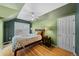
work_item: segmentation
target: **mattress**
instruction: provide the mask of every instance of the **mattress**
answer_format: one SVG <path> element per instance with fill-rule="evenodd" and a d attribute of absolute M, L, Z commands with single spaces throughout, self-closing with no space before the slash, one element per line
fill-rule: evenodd
<path fill-rule="evenodd" d="M 14 51 L 19 48 L 21 47 L 25 47 L 24 46 L 34 42 L 38 41 L 42 39 L 41 35 L 38 35 L 30 34 L 28 35 L 22 35 L 14 36 L 12 39 L 12 51 Z"/>

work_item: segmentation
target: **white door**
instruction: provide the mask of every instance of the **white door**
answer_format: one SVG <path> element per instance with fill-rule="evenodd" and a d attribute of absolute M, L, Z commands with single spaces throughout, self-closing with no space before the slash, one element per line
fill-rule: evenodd
<path fill-rule="evenodd" d="M 72 16 L 68 16 L 61 18 L 60 17 L 57 21 L 57 38 L 58 42 L 57 40 L 58 47 L 65 49 L 72 52 L 75 52 L 75 15 L 70 15 Z"/>

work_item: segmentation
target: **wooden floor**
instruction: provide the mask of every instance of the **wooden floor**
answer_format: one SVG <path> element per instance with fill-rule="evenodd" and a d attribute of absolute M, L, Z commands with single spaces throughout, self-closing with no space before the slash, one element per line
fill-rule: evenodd
<path fill-rule="evenodd" d="M 73 53 L 60 48 L 55 47 L 51 47 L 49 48 L 42 44 L 36 44 L 38 45 L 31 47 L 33 48 L 29 48 L 27 51 L 27 49 L 23 49 L 17 52 L 17 55 L 20 56 L 73 56 Z M 14 55 L 12 51 L 12 45 L 10 44 L 1 51 L 0 52 L 0 56 L 13 56 Z"/>
<path fill-rule="evenodd" d="M 18 54 L 16 55 L 21 56 L 73 56 L 73 53 L 60 48 L 52 47 L 49 48 L 43 45 L 43 44 L 39 44 L 27 50 L 25 49 L 18 51 Z"/>

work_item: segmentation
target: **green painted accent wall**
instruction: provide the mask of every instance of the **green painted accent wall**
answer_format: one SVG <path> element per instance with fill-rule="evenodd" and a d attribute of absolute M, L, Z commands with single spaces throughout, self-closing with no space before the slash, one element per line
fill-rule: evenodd
<path fill-rule="evenodd" d="M 0 20 L 0 48 L 1 48 L 3 44 L 2 45 L 3 41 L 3 21 Z"/>
<path fill-rule="evenodd" d="M 57 22 L 58 18 L 66 16 L 71 15 L 75 13 L 75 4 L 68 4 L 64 6 L 50 12 L 41 16 L 35 21 L 32 22 L 32 29 L 34 33 L 36 28 L 37 29 L 41 28 L 46 29 L 46 30 L 45 34 L 51 37 L 52 39 L 52 43 L 57 44 Z"/>
<path fill-rule="evenodd" d="M 76 4 L 76 12 L 75 16 L 76 14 L 75 19 L 75 51 L 78 56 L 79 56 L 79 4 Z"/>

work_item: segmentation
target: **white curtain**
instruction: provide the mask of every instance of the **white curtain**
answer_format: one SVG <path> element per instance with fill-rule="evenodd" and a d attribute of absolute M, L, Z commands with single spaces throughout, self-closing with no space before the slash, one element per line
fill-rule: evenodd
<path fill-rule="evenodd" d="M 30 30 L 30 24 L 26 23 L 15 22 L 15 27 L 14 34 L 17 35 L 25 35 L 29 34 Z"/>

